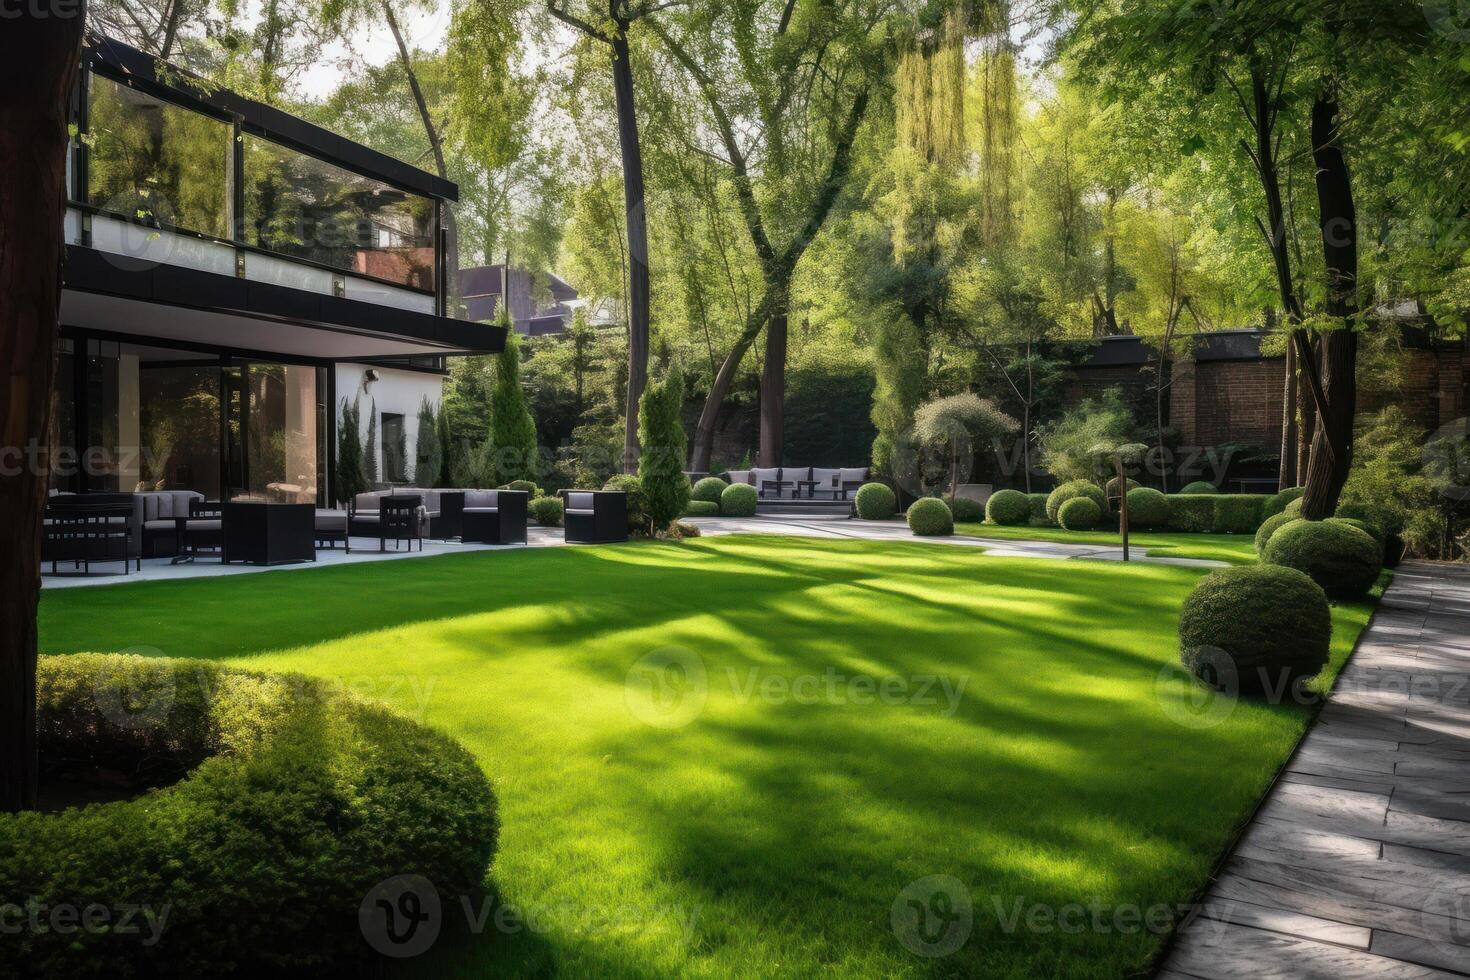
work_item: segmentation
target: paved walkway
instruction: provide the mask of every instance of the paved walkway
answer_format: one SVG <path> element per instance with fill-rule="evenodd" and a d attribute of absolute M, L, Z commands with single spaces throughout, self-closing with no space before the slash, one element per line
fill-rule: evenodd
<path fill-rule="evenodd" d="M 1059 559 L 1086 558 L 1105 560 L 1122 560 L 1122 548 L 1115 546 L 1062 544 L 1054 542 L 989 540 L 971 537 L 917 538 L 900 522 L 873 522 L 837 517 L 809 516 L 773 516 L 746 519 L 702 518 L 692 520 L 706 535 L 759 534 L 838 539 L 890 540 L 985 548 L 991 556 Z M 43 576 L 43 588 L 70 588 L 136 582 L 179 580 L 342 565 L 524 547 L 520 545 L 497 546 L 426 540 L 423 551 L 378 553 L 378 539 L 354 538 L 354 550 L 349 556 L 340 549 L 319 549 L 317 562 L 263 568 L 238 564 L 224 566 L 215 558 L 202 558 L 195 562 L 174 566 L 169 559 L 145 559 L 141 570 L 123 576 L 120 564 L 98 565 L 99 574 L 88 576 Z M 1223 567 L 1225 563 L 1205 560 L 1145 556 L 1143 549 L 1133 549 L 1133 561 L 1201 567 Z M 527 544 L 531 547 L 565 546 L 561 529 L 529 527 Z"/>
<path fill-rule="evenodd" d="M 1401 568 L 1331 698 L 1206 897 L 1202 911 L 1182 931 L 1160 977 L 1237 978 L 1405 978 L 1470 976 L 1470 567 L 1408 563 Z"/>
<path fill-rule="evenodd" d="M 782 515 L 747 519 L 725 518 L 700 518 L 691 520 L 707 535 L 740 534 L 770 534 L 824 538 L 844 538 L 917 542 L 967 547 L 983 547 L 990 556 L 1060 559 L 1079 558 L 1122 561 L 1122 546 L 1110 544 L 1069 544 L 1050 541 L 1032 541 L 989 539 L 961 535 L 918 539 L 903 522 L 881 522 L 835 517 Z M 1227 563 L 1210 560 L 1147 556 L 1144 548 L 1132 548 L 1132 561 L 1206 568 L 1225 567 Z"/>

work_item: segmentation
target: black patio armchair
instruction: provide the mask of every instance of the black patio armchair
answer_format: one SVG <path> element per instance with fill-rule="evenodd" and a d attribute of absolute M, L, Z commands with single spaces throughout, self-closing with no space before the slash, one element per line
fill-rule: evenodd
<path fill-rule="evenodd" d="M 628 541 L 627 494 L 621 491 L 562 490 L 561 495 L 564 499 L 564 538 L 568 543 L 602 544 Z"/>
<path fill-rule="evenodd" d="M 218 554 L 223 561 L 223 505 L 219 502 L 189 500 L 187 516 L 176 516 L 175 521 L 176 554 L 170 564 L 192 563 L 197 556 L 206 553 Z"/>
<path fill-rule="evenodd" d="M 93 564 L 121 562 L 126 575 L 134 565 L 141 571 L 142 529 L 133 495 L 128 493 L 100 493 L 60 496 L 50 499 L 44 511 L 41 561 L 50 563 L 52 574 L 59 574 L 59 564 L 65 562 L 89 575 Z"/>
<path fill-rule="evenodd" d="M 463 493 L 463 504 L 459 514 L 461 540 L 466 543 L 495 544 L 527 544 L 527 522 L 529 493 L 524 491 L 494 490 L 471 490 Z"/>

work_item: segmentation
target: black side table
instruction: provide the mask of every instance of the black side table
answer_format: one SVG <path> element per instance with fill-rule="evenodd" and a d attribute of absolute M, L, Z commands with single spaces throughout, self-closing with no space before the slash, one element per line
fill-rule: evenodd
<path fill-rule="evenodd" d="M 311 504 L 287 504 L 260 502 L 228 502 L 223 505 L 223 560 L 225 564 L 237 561 L 257 565 L 275 565 L 316 560 L 315 529 L 315 506 Z"/>

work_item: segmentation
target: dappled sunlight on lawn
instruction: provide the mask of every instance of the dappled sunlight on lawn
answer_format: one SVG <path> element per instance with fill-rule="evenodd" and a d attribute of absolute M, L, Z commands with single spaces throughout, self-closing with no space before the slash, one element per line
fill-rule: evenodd
<path fill-rule="evenodd" d="M 148 644 L 175 655 L 222 658 L 253 667 L 368 680 L 364 691 L 455 735 L 477 755 L 501 796 L 504 831 L 491 878 L 506 904 L 544 912 L 542 928 L 494 933 L 437 954 L 428 974 L 725 975 L 754 969 L 799 975 L 1032 975 L 1057 971 L 1115 976 L 1144 968 L 1161 938 L 1147 933 L 1040 935 L 1006 929 L 999 909 L 1016 903 L 1183 903 L 1300 734 L 1305 711 L 1241 703 L 1215 728 L 1175 723 L 1155 681 L 1176 658 L 1176 609 L 1202 571 L 1168 567 L 990 558 L 977 551 L 912 544 L 746 537 L 596 549 L 533 550 L 180 584 L 75 590 L 43 596 L 42 647 L 55 652 Z M 976 901 L 974 936 L 948 961 L 922 960 L 903 948 L 888 925 L 890 909 L 908 882 L 937 873 L 960 879 Z M 643 690 L 640 671 L 649 657 L 681 666 L 673 688 Z M 394 687 L 370 681 L 402 674 L 416 682 Z M 1351 630 L 1341 629 L 1335 651 L 1340 665 Z"/>

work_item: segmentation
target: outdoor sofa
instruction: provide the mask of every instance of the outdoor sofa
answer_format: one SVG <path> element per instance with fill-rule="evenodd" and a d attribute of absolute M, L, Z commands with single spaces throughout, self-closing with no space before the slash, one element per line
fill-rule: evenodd
<path fill-rule="evenodd" d="M 744 483 L 755 487 L 759 497 L 766 499 L 847 501 L 853 493 L 869 479 L 870 468 L 826 468 L 797 466 L 728 471 L 726 477 L 730 483 Z"/>

